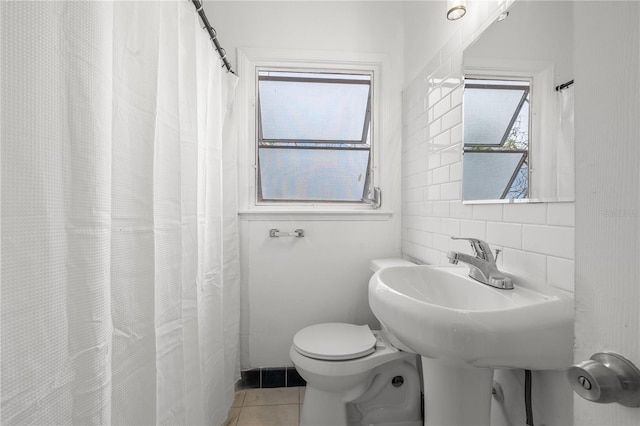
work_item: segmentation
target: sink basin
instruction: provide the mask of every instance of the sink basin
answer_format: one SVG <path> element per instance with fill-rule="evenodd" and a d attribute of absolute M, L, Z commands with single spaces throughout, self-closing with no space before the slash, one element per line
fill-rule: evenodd
<path fill-rule="evenodd" d="M 535 285 L 507 274 L 513 279 L 515 289 L 502 290 L 480 283 L 469 277 L 467 266 L 399 266 L 386 268 L 374 274 L 369 283 L 369 301 L 372 311 L 381 322 L 401 343 L 424 357 L 464 367 L 515 368 L 535 370 L 564 369 L 573 362 L 573 301 L 560 291 L 547 285 Z"/>

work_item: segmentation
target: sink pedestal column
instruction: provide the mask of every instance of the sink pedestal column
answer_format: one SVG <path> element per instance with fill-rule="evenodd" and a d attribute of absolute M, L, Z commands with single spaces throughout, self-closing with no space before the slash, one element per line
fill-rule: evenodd
<path fill-rule="evenodd" d="M 440 361 L 422 357 L 424 385 L 425 413 L 424 426 L 489 426 L 493 377 L 493 369 L 487 368 L 462 367 L 452 366 Z"/>

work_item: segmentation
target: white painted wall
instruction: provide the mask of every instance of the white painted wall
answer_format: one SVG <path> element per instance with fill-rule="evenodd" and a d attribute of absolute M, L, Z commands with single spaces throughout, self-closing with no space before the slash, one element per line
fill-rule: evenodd
<path fill-rule="evenodd" d="M 468 14 L 459 22 L 448 22 L 445 16 L 446 2 L 405 2 L 405 75 L 414 78 L 406 81 L 403 97 L 403 200 L 402 249 L 404 254 L 432 264 L 444 264 L 448 250 L 469 251 L 468 243 L 450 240 L 450 236 L 468 236 L 481 238 L 494 247 L 504 249 L 498 266 L 512 272 L 564 290 L 571 294 L 574 289 L 574 203 L 462 205 L 461 198 L 462 160 L 462 51 L 479 33 L 494 20 L 505 5 L 499 1 L 468 2 Z M 572 392 L 562 372 L 533 372 L 533 401 L 536 424 L 565 425 L 572 423 Z M 498 370 L 495 376 L 505 390 L 505 403 L 493 405 L 492 424 L 524 424 L 523 372 Z M 419 52 L 429 52 L 431 56 L 426 57 Z"/>
<path fill-rule="evenodd" d="M 640 79 L 640 2 L 575 2 L 576 137 L 579 142 L 576 152 L 576 321 L 576 361 L 587 360 L 594 353 L 604 351 L 618 352 L 640 367 Z M 576 397 L 574 407 L 575 425 L 640 425 L 640 409 L 623 407 L 617 404 L 595 404 Z"/>
<path fill-rule="evenodd" d="M 368 262 L 375 257 L 400 257 L 400 202 L 402 50 L 402 4 L 397 2 L 319 1 L 285 2 L 259 1 L 206 1 L 205 6 L 208 17 L 220 35 L 220 40 L 234 66 L 238 47 L 342 52 L 386 54 L 390 59 L 389 94 L 384 106 L 390 114 L 383 124 L 382 155 L 384 209 L 393 211 L 392 217 L 378 217 L 374 220 L 326 216 L 322 217 L 301 215 L 261 217 L 247 215 L 241 216 L 241 259 L 243 284 L 241 330 L 242 368 L 292 366 L 288 353 L 295 332 L 308 325 L 320 322 L 340 321 L 377 326 L 377 322 L 367 305 Z M 303 228 L 306 234 L 304 238 L 269 238 L 268 231 L 272 228 L 287 230 Z"/>

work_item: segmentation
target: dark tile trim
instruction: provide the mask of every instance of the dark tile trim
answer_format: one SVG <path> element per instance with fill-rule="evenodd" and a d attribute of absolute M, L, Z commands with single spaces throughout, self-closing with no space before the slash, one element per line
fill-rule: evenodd
<path fill-rule="evenodd" d="M 265 388 L 286 387 L 286 370 L 283 368 L 263 368 L 261 372 L 261 387 Z"/>
<path fill-rule="evenodd" d="M 236 384 L 236 388 L 238 389 L 257 388 L 261 388 L 261 378 L 260 369 L 252 369 L 250 370 L 241 371 L 241 377 L 240 381 Z"/>
<path fill-rule="evenodd" d="M 236 384 L 236 389 L 268 388 L 279 387 L 292 387 L 305 386 L 306 382 L 298 373 L 294 367 L 283 367 L 281 368 L 261 368 L 245 370 L 241 372 L 241 378 Z"/>
<path fill-rule="evenodd" d="M 286 369 L 286 386 L 289 387 L 306 386 L 306 381 L 302 378 L 294 367 L 290 367 Z"/>

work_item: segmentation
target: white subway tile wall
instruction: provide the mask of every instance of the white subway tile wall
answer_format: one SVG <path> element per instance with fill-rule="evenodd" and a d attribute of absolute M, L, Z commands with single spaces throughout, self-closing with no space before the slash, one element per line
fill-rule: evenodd
<path fill-rule="evenodd" d="M 522 274 L 569 292 L 574 292 L 574 203 L 485 204 L 465 205 L 461 203 L 462 175 L 462 54 L 463 48 L 462 35 L 459 31 L 444 46 L 439 53 L 403 91 L 403 213 L 402 248 L 405 255 L 432 264 L 443 264 L 447 262 L 446 254 L 448 250 L 471 251 L 467 243 L 450 240 L 451 236 L 477 237 L 486 240 L 492 247 L 504 250 L 498 261 L 501 267 L 518 275 Z"/>

